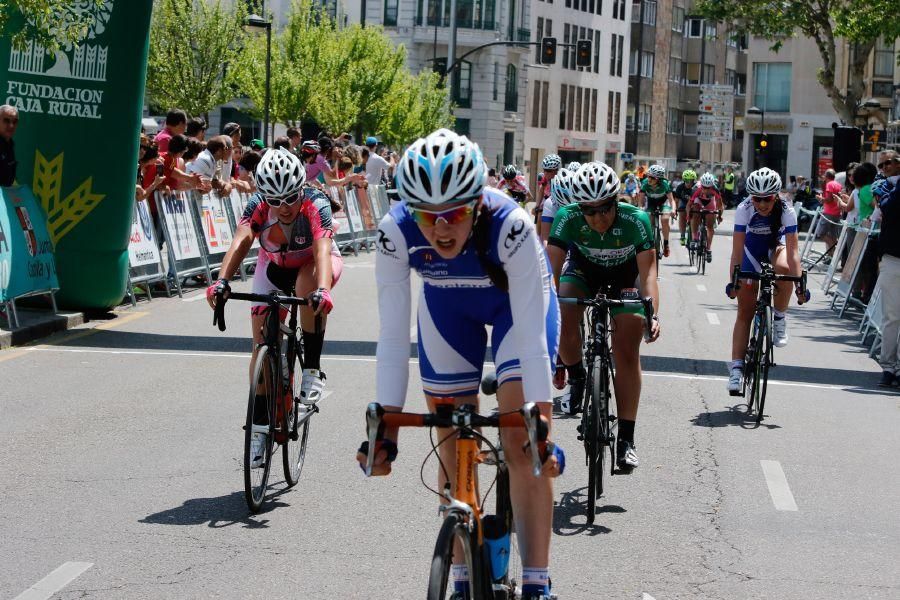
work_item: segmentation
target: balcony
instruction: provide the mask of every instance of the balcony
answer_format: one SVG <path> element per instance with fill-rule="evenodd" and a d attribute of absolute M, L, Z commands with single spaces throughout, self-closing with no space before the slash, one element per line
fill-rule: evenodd
<path fill-rule="evenodd" d="M 496 22 L 474 22 L 470 20 L 457 20 L 457 45 L 462 46 L 476 46 L 486 43 L 497 41 L 500 37 L 500 24 Z M 418 18 L 412 32 L 413 42 L 427 44 L 446 45 L 449 41 L 449 18 L 437 19 L 439 24 L 435 25 L 436 19 L 424 19 Z"/>

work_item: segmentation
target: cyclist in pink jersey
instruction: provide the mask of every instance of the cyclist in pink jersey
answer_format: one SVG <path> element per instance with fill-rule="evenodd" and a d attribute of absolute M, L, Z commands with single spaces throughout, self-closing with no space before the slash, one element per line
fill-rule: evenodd
<path fill-rule="evenodd" d="M 714 174 L 707 172 L 700 177 L 699 186 L 695 188 L 689 203 L 689 215 L 692 233 L 692 245 L 699 241 L 701 220 L 707 231 L 707 249 L 705 259 L 709 263 L 713 259 L 711 250 L 716 222 L 721 223 L 723 219 L 722 214 L 724 207 L 721 194 L 715 187 L 716 182 Z M 701 215 L 700 211 L 718 211 L 717 215 L 709 214 Z"/>

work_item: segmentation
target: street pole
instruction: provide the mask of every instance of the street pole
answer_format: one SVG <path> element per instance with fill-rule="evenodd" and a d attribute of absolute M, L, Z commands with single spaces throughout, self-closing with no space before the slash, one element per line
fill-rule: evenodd
<path fill-rule="evenodd" d="M 265 146 L 268 147 L 270 110 L 270 80 L 271 58 L 271 31 L 272 23 L 268 22 L 266 26 L 267 43 L 266 66 L 265 96 L 263 141 Z"/>
<path fill-rule="evenodd" d="M 446 67 L 449 78 L 451 98 L 455 88 L 455 69 L 450 71 L 455 62 L 457 30 L 457 0 L 450 0 L 450 21 L 449 25 L 450 29 L 448 45 L 448 51 Z"/>

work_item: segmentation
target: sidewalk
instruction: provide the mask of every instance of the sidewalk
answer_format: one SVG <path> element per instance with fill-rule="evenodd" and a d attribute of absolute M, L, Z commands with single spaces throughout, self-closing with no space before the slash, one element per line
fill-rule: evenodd
<path fill-rule="evenodd" d="M 14 329 L 10 318 L 0 317 L 0 350 L 4 350 L 14 346 L 19 346 L 50 335 L 55 332 L 68 330 L 81 325 L 87 321 L 83 312 L 75 312 L 61 311 L 55 315 L 50 309 L 41 309 L 18 306 L 17 311 L 19 327 Z"/>

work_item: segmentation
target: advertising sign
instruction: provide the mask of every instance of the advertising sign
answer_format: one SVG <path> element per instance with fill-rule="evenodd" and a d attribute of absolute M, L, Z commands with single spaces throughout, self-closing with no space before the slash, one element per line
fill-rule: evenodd
<path fill-rule="evenodd" d="M 0 302 L 4 302 L 32 292 L 59 289 L 52 244 L 45 223 L 45 216 L 29 188 L 25 186 L 0 188 Z"/>
<path fill-rule="evenodd" d="M 213 254 L 226 252 L 231 245 L 233 234 L 227 216 L 223 199 L 213 192 L 200 196 L 201 221 L 203 225 L 203 230 L 208 252 Z"/>
<path fill-rule="evenodd" d="M 164 222 L 176 260 L 181 260 L 202 257 L 189 204 L 192 200 L 187 193 L 165 194 L 157 192 L 156 196 L 157 204 Z"/>
<path fill-rule="evenodd" d="M 59 300 L 67 306 L 107 308 L 120 302 L 127 278 L 129 233 L 133 219 L 133 198 L 146 73 L 152 0 L 103 0 L 99 3 L 80 0 L 66 3 L 66 15 L 89 22 L 84 38 L 77 44 L 65 44 L 53 52 L 29 40 L 22 48 L 12 48 L 9 36 L 0 37 L 0 87 L 3 91 L 2 103 L 14 105 L 19 111 L 19 124 L 15 140 L 18 160 L 17 181 L 29 185 L 47 217 L 47 228 L 55 251 L 60 287 Z M 13 29 L 22 25 L 22 16 L 13 11 L 7 26 Z M 14 10 L 5 2 L 3 10 Z"/>
<path fill-rule="evenodd" d="M 132 267 L 137 267 L 160 263 L 160 255 L 152 220 L 146 201 L 135 202 L 131 232 L 128 245 L 129 263 Z"/>

